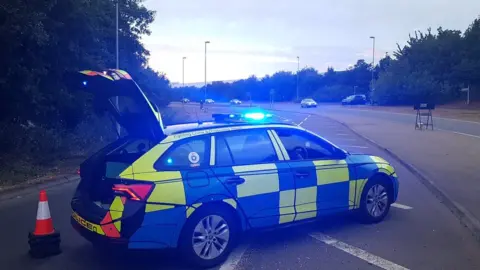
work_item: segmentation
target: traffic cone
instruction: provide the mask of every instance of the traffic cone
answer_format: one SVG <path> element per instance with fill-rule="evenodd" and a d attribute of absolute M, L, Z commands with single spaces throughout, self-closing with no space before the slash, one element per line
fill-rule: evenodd
<path fill-rule="evenodd" d="M 60 246 L 60 233 L 54 229 L 53 222 L 50 213 L 46 191 L 40 191 L 36 222 L 34 231 L 29 233 L 30 256 L 37 258 L 43 258 L 48 256 L 55 255 L 61 253 Z"/>

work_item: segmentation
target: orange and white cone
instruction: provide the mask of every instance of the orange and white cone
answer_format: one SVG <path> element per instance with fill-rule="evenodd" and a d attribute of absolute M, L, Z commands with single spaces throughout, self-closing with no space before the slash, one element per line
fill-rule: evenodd
<path fill-rule="evenodd" d="M 39 201 L 37 211 L 36 223 L 35 228 L 33 235 L 40 236 L 52 234 L 54 233 L 53 221 L 51 217 L 48 201 L 47 195 L 45 191 L 43 190 L 41 191 L 40 192 Z"/>
<path fill-rule="evenodd" d="M 33 257 L 40 258 L 58 254 L 61 252 L 59 245 L 60 243 L 60 236 L 59 232 L 54 230 L 53 222 L 51 216 L 46 192 L 43 189 L 40 193 L 36 219 L 35 230 L 29 234 L 30 253 Z"/>

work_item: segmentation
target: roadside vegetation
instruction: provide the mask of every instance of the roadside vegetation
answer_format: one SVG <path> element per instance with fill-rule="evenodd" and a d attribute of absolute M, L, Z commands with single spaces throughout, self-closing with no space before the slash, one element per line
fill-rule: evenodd
<path fill-rule="evenodd" d="M 95 114 L 84 96 L 80 93 L 73 93 L 66 89 L 62 80 L 64 73 L 86 69 L 97 70 L 115 67 L 115 0 L 80 1 L 76 0 L 6 0 L 0 4 L 0 83 L 0 185 L 11 184 L 50 172 L 59 173 L 65 168 L 70 172 L 75 172 L 80 160 L 116 137 L 109 119 Z M 157 73 L 147 66 L 148 52 L 140 42 L 140 36 L 150 34 L 149 25 L 154 19 L 155 13 L 145 8 L 140 0 L 120 0 L 120 6 L 129 8 L 120 10 L 119 27 L 120 68 L 128 71 L 151 99 L 161 108 L 168 104 L 169 82 L 165 75 Z"/>
<path fill-rule="evenodd" d="M 13 184 L 50 173 L 73 172 L 81 160 L 115 138 L 112 121 L 93 111 L 85 94 L 68 91 L 62 80 L 64 73 L 86 69 L 99 70 L 116 67 L 115 46 L 115 0 L 46 0 L 5 0 L 0 5 L 0 126 L 0 185 Z M 362 58 L 350 69 L 336 72 L 332 67 L 323 73 L 311 68 L 305 68 L 298 73 L 300 97 L 312 97 L 319 101 L 336 102 L 353 93 L 365 94 L 380 105 L 393 105 L 408 104 L 418 101 L 447 102 L 464 98 L 460 89 L 470 84 L 472 98 L 480 98 L 480 20 L 476 19 L 465 32 L 440 29 L 436 31 L 415 32 L 404 47 L 400 47 L 392 56 L 386 56 L 374 67 Z M 149 26 L 154 20 L 155 12 L 147 9 L 140 0 L 119 0 L 121 8 L 119 22 L 119 66 L 130 73 L 153 102 L 164 111 L 170 100 L 180 100 L 183 91 L 192 100 L 199 100 L 204 93 L 197 88 L 171 90 L 169 81 L 164 74 L 157 73 L 148 66 L 149 51 L 140 42 L 141 36 L 150 34 Z M 235 98 L 246 100 L 251 98 L 255 101 L 268 101 L 272 89 L 275 101 L 292 101 L 296 98 L 297 77 L 294 73 L 281 71 L 261 79 L 254 77 L 229 83 L 215 82 L 207 86 L 211 97 L 220 101 Z M 373 67 L 376 88 L 371 92 L 371 73 Z"/>
<path fill-rule="evenodd" d="M 355 93 L 368 95 L 371 101 L 380 105 L 411 105 L 418 102 L 434 102 L 438 104 L 461 100 L 465 102 L 467 94 L 460 89 L 470 86 L 471 99 L 480 99 L 480 19 L 476 19 L 464 32 L 439 28 L 435 32 L 428 28 L 425 32 L 417 31 L 411 35 L 405 46 L 401 46 L 397 44 L 398 48 L 392 55 L 387 55 L 374 66 L 361 58 L 353 67 L 343 71 L 335 71 L 332 67 L 325 71 L 318 71 L 313 68 L 305 68 L 299 71 L 298 76 L 300 98 L 309 97 L 325 102 L 337 102 L 346 97 Z M 235 98 L 246 100 L 251 98 L 255 101 L 269 101 L 271 90 L 274 89 L 274 101 L 293 101 L 296 97 L 297 74 L 285 71 L 280 71 L 272 75 L 260 79 L 253 76 L 247 79 L 235 81 L 231 83 L 217 82 L 208 85 L 209 96 L 217 100 L 227 100 Z M 203 92 L 193 86 L 184 88 L 175 88 L 175 98 L 179 100 L 182 93 L 186 93 L 186 97 L 192 100 L 198 100 L 203 96 Z M 371 87 L 372 67 L 374 72 L 374 87 Z"/>

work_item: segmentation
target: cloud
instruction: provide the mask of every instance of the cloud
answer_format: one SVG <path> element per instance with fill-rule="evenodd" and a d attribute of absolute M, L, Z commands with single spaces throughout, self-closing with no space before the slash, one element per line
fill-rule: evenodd
<path fill-rule="evenodd" d="M 377 0 L 345 0 L 341 1 L 313 0 L 300 0 L 295 3 L 290 0 L 248 0 L 227 2 L 219 0 L 146 0 L 145 5 L 149 8 L 157 11 L 155 22 L 151 25 L 152 35 L 144 38 L 143 42 L 151 52 L 150 64 L 156 69 L 165 72 L 170 79 L 178 82 L 182 77 L 181 60 L 184 55 L 188 57 L 188 74 L 186 70 L 186 81 L 202 80 L 204 69 L 204 41 L 209 39 L 212 43 L 208 45 L 208 77 L 220 80 L 242 78 L 253 74 L 261 76 L 283 69 L 291 71 L 296 71 L 296 57 L 300 56 L 301 66 L 313 66 L 323 73 L 329 65 L 337 69 L 342 69 L 362 58 L 370 63 L 372 55 L 372 45 L 370 36 L 375 35 L 376 41 L 375 62 L 383 57 L 387 51 L 392 52 L 396 50 L 396 42 L 404 46 L 409 34 L 417 30 L 425 31 L 429 27 L 435 29 L 439 26 L 450 29 L 465 30 L 477 15 L 480 8 L 480 0 L 422 0 L 385 1 Z"/>

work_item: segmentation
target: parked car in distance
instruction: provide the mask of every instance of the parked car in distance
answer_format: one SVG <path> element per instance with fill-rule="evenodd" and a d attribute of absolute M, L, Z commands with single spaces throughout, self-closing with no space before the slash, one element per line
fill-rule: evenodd
<path fill-rule="evenodd" d="M 233 105 L 239 105 L 243 103 L 239 100 L 237 99 L 232 99 L 231 101 L 230 99 L 230 104 Z"/>
<path fill-rule="evenodd" d="M 344 105 L 363 105 L 367 103 L 367 100 L 365 95 L 352 95 L 342 100 L 341 104 Z"/>
<path fill-rule="evenodd" d="M 184 103 L 189 103 L 190 101 L 190 100 L 186 98 L 182 98 L 181 102 Z"/>
<path fill-rule="evenodd" d="M 206 99 L 205 102 L 207 104 L 214 104 L 215 103 L 213 99 Z"/>
<path fill-rule="evenodd" d="M 317 107 L 317 103 L 312 99 L 310 98 L 306 98 L 301 101 L 301 106 L 302 108 Z"/>

